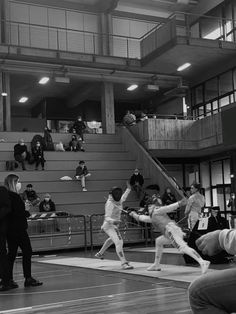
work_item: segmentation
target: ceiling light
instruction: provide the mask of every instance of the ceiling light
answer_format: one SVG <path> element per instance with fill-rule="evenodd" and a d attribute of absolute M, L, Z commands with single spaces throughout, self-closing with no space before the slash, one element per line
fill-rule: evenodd
<path fill-rule="evenodd" d="M 136 89 L 138 86 L 137 84 L 134 84 L 130 85 L 127 89 L 128 91 L 132 91 Z"/>
<path fill-rule="evenodd" d="M 44 85 L 45 84 L 49 81 L 49 77 L 43 77 L 39 80 L 39 84 L 40 84 Z"/>
<path fill-rule="evenodd" d="M 70 83 L 70 78 L 68 77 L 63 77 L 57 76 L 53 79 L 55 79 L 55 82 L 59 83 L 63 83 L 68 84 Z"/>
<path fill-rule="evenodd" d="M 20 103 L 24 103 L 28 101 L 28 97 L 21 97 L 19 100 Z"/>
<path fill-rule="evenodd" d="M 178 67 L 177 70 L 178 71 L 182 71 L 186 69 L 192 65 L 189 63 L 184 63 L 184 64 Z"/>
<path fill-rule="evenodd" d="M 2 92 L 1 94 L 2 96 L 6 96 L 9 95 L 5 92 Z"/>

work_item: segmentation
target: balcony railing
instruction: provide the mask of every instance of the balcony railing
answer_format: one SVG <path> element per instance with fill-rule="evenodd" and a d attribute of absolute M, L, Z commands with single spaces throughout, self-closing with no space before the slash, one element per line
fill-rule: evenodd
<path fill-rule="evenodd" d="M 183 36 L 189 38 L 223 41 L 232 42 L 236 42 L 236 21 L 228 19 L 218 18 L 207 16 L 201 16 L 179 12 L 169 17 L 166 23 L 160 24 L 141 37 L 134 37 L 92 32 L 81 30 L 42 25 L 30 23 L 7 20 L 2 20 L 2 44 L 12 45 L 26 47 L 46 49 L 69 52 L 82 53 L 97 55 L 106 55 L 116 57 L 120 57 L 140 59 L 150 54 L 150 53 L 163 46 L 178 36 Z"/>

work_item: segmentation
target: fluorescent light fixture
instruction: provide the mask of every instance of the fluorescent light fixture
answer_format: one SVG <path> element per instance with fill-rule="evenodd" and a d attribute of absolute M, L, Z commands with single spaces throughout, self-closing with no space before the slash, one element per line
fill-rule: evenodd
<path fill-rule="evenodd" d="M 24 103 L 28 101 L 28 97 L 21 97 L 19 100 L 20 103 Z"/>
<path fill-rule="evenodd" d="M 69 84 L 70 82 L 70 78 L 68 77 L 63 77 L 57 76 L 54 78 L 56 83 L 60 83 Z"/>
<path fill-rule="evenodd" d="M 178 67 L 177 70 L 178 71 L 182 71 L 186 69 L 192 65 L 189 63 L 184 63 L 184 64 Z"/>
<path fill-rule="evenodd" d="M 134 84 L 130 85 L 127 89 L 128 91 L 132 91 L 136 89 L 137 87 L 138 89 L 138 85 L 137 84 Z"/>
<path fill-rule="evenodd" d="M 3 96 L 7 96 L 9 95 L 5 92 L 2 92 L 1 95 Z"/>
<path fill-rule="evenodd" d="M 49 77 L 43 77 L 39 80 L 39 84 L 40 84 L 44 85 L 45 84 L 49 81 Z"/>

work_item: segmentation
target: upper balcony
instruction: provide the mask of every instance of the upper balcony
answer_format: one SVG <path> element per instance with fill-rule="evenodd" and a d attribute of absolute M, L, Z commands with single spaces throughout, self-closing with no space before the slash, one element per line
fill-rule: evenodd
<path fill-rule="evenodd" d="M 178 66 L 188 61 L 195 66 L 195 71 L 194 75 L 206 68 L 229 58 L 235 55 L 236 43 L 236 24 L 234 20 L 213 17 L 211 16 L 201 16 L 185 13 L 176 13 L 170 17 L 166 23 L 157 27 L 148 34 L 142 39 L 140 44 L 142 65 L 151 68 L 158 68 L 161 73 L 175 73 Z"/>
<path fill-rule="evenodd" d="M 156 116 L 145 120 L 131 127 L 131 131 L 140 142 L 150 151 L 153 156 L 169 158 L 185 157 L 200 157 L 214 154 L 222 152 L 226 152 L 236 148 L 236 140 L 234 136 L 236 129 L 235 122 L 236 104 L 225 107 L 222 111 L 214 115 L 206 117 L 203 119 L 195 120 L 191 117 L 165 116 Z"/>
<path fill-rule="evenodd" d="M 135 68 L 141 71 L 148 70 L 154 71 L 165 74 L 177 75 L 176 68 L 187 60 L 197 66 L 198 71 L 208 65 L 224 60 L 230 56 L 234 56 L 236 45 L 236 35 L 235 20 L 221 19 L 209 16 L 199 16 L 186 13 L 176 13 L 169 18 L 167 22 L 159 25 L 141 37 L 119 36 L 121 35 L 99 33 L 81 30 L 74 28 L 66 28 L 37 24 L 15 20 L 2 20 L 1 26 L 2 34 L 0 51 L 1 55 L 5 55 L 25 56 L 29 59 L 30 57 L 68 60 L 71 64 L 80 62 L 89 64 L 93 63 L 100 64 L 108 68 L 116 66 L 118 69 L 126 66 Z"/>

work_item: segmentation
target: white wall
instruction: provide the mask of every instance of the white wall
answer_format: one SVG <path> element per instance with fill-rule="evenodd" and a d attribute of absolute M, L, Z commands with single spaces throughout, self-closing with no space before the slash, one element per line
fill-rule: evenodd
<path fill-rule="evenodd" d="M 97 50 L 97 37 L 91 34 L 78 31 L 93 32 L 98 32 L 98 15 L 58 8 L 45 7 L 37 5 L 30 5 L 18 2 L 10 1 L 8 5 L 8 19 L 17 22 L 9 24 L 9 42 L 13 44 L 41 48 L 57 49 L 75 52 L 95 53 L 93 52 Z M 29 26 L 28 23 L 38 25 L 36 26 Z"/>

